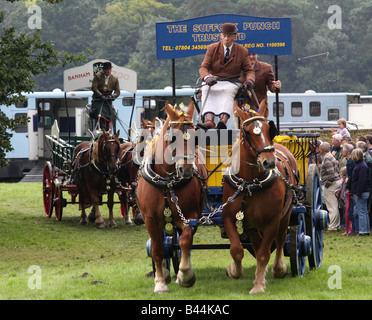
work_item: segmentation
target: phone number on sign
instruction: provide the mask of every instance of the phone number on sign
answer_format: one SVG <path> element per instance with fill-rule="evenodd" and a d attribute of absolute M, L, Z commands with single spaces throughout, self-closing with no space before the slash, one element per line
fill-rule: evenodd
<path fill-rule="evenodd" d="M 174 46 L 175 50 L 200 50 L 207 49 L 208 45 L 181 45 L 177 46 Z"/>
<path fill-rule="evenodd" d="M 179 45 L 175 46 L 162 46 L 162 50 L 165 51 L 171 51 L 175 50 L 176 51 L 180 51 L 185 50 L 183 51 L 190 50 L 203 50 L 207 49 L 208 45 Z"/>

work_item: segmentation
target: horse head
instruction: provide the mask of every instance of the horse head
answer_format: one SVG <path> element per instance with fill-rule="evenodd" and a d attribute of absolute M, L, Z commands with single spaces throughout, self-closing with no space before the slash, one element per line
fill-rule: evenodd
<path fill-rule="evenodd" d="M 195 129 L 193 123 L 193 117 L 195 109 L 193 102 L 190 102 L 186 111 L 184 110 L 183 106 L 179 107 L 173 107 L 167 103 L 165 106 L 168 117 L 164 125 L 163 131 L 165 144 L 169 145 L 165 147 L 170 147 L 172 155 L 171 159 L 175 166 L 176 172 L 178 177 L 188 179 L 192 177 L 194 172 L 195 148 Z"/>
<path fill-rule="evenodd" d="M 120 142 L 118 138 L 120 133 L 120 129 L 115 135 L 112 135 L 110 131 L 104 131 L 97 141 L 98 145 L 98 148 L 102 150 L 102 155 L 100 158 L 101 161 L 106 164 L 107 171 L 111 174 L 116 174 L 118 167 L 119 156 L 120 148 Z"/>
<path fill-rule="evenodd" d="M 273 139 L 276 134 L 276 129 L 275 124 L 267 119 L 268 111 L 267 100 L 262 100 L 260 104 L 259 110 L 255 111 L 249 108 L 247 110 L 241 109 L 235 106 L 235 111 L 242 121 L 241 130 L 241 138 L 244 139 L 245 145 L 247 145 L 251 155 L 256 158 L 257 164 L 265 170 L 270 170 L 275 168 L 276 164 L 275 149 L 273 143 Z"/>

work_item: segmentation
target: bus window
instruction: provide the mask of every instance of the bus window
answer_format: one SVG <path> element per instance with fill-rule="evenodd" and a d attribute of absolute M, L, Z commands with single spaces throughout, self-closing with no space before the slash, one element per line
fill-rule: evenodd
<path fill-rule="evenodd" d="M 283 102 L 279 102 L 279 117 L 283 117 L 284 115 L 284 104 Z M 277 106 L 275 101 L 273 104 L 273 114 L 275 118 L 277 115 Z"/>
<path fill-rule="evenodd" d="M 143 105 L 145 109 L 152 108 L 150 109 L 155 109 L 156 105 L 156 101 L 155 100 L 145 99 L 143 101 Z"/>
<path fill-rule="evenodd" d="M 328 121 L 337 121 L 339 118 L 339 109 L 329 109 L 328 112 Z"/>
<path fill-rule="evenodd" d="M 301 117 L 303 112 L 302 107 L 302 102 L 292 102 L 291 105 L 291 115 L 294 117 Z"/>
<path fill-rule="evenodd" d="M 122 101 L 122 105 L 125 106 L 132 106 L 133 104 L 134 98 L 123 98 Z"/>
<path fill-rule="evenodd" d="M 321 103 L 318 101 L 313 101 L 315 102 L 310 102 L 310 107 L 309 112 L 310 110 L 310 116 L 320 116 L 321 114 Z"/>
<path fill-rule="evenodd" d="M 17 129 L 14 131 L 17 133 L 27 133 L 27 125 L 19 125 Z M 22 117 L 27 117 L 27 113 L 16 113 L 14 117 L 16 119 Z"/>
<path fill-rule="evenodd" d="M 28 107 L 28 103 L 27 98 L 25 101 L 17 103 L 16 106 L 16 108 L 26 108 Z"/>

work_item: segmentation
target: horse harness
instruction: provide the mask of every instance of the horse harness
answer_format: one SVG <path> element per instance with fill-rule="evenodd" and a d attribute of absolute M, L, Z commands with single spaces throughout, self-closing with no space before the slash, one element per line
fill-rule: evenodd
<path fill-rule="evenodd" d="M 85 167 L 89 167 L 89 169 L 94 171 L 99 174 L 104 178 L 106 178 L 106 191 L 111 189 L 110 185 L 113 178 L 116 184 L 120 183 L 119 182 L 116 176 L 109 172 L 109 170 L 104 170 L 98 167 L 96 161 L 93 157 L 94 148 L 98 140 L 94 140 L 94 141 L 90 143 L 89 147 L 83 149 L 79 151 L 74 160 L 71 166 L 74 166 L 75 161 L 79 158 L 79 162 L 77 168 L 73 171 L 75 178 L 79 174 L 80 170 Z M 106 144 L 110 142 L 114 142 L 118 144 L 120 149 L 120 145 L 114 138 L 110 138 L 110 139 L 104 142 L 102 148 L 103 152 L 105 150 Z M 86 164 L 82 164 L 82 160 L 84 156 L 89 151 L 89 162 Z M 117 159 L 117 167 L 118 165 L 119 155 L 112 153 L 109 158 L 114 157 Z"/>
<path fill-rule="evenodd" d="M 151 164 L 148 157 L 145 159 L 138 172 L 137 181 L 138 182 L 140 172 L 145 181 L 158 188 L 163 190 L 164 196 L 164 205 L 165 231 L 169 234 L 173 234 L 172 212 L 169 206 L 167 195 L 169 193 L 172 201 L 175 205 L 179 216 L 184 226 L 189 226 L 190 222 L 184 215 L 178 203 L 178 198 L 175 193 L 175 188 L 187 185 L 195 176 L 200 181 L 202 186 L 201 190 L 202 194 L 201 201 L 207 198 L 206 192 L 207 194 L 206 178 L 199 176 L 198 169 L 194 163 L 194 173 L 190 178 L 186 179 L 178 176 L 176 172 L 170 173 L 167 177 L 163 177 L 158 174 L 151 168 Z M 193 126 L 193 122 L 187 121 L 180 122 L 178 121 L 170 121 L 164 136 L 164 141 L 172 141 L 173 133 L 172 135 L 173 126 L 179 124 L 184 124 L 183 140 L 186 141 L 190 139 L 191 135 L 187 130 L 188 126 Z M 179 159 L 190 160 L 196 157 L 195 153 L 191 154 L 176 155 L 171 159 L 175 160 Z M 155 156 L 152 154 L 152 160 L 155 160 Z"/>
<path fill-rule="evenodd" d="M 229 167 L 223 177 L 223 181 L 228 183 L 233 188 L 237 191 L 217 210 L 222 210 L 223 207 L 229 203 L 233 202 L 237 197 L 243 194 L 243 198 L 240 206 L 240 210 L 236 213 L 236 225 L 239 236 L 244 234 L 244 226 L 243 221 L 245 217 L 244 212 L 247 195 L 252 196 L 254 192 L 266 189 L 273 185 L 279 175 L 286 184 L 286 187 L 292 191 L 294 197 L 292 202 L 297 203 L 297 196 L 296 191 L 298 190 L 297 185 L 291 184 L 289 176 L 289 168 L 291 169 L 290 163 L 285 155 L 280 152 L 278 157 L 277 149 L 275 151 L 277 160 L 283 163 L 287 163 L 288 165 L 283 165 L 284 175 L 280 172 L 278 166 L 274 169 L 267 171 L 261 176 L 250 181 L 242 179 L 231 172 L 231 167 Z M 298 175 L 292 170 L 293 174 L 298 184 Z"/>
<path fill-rule="evenodd" d="M 296 195 L 294 191 L 294 185 L 290 183 L 289 178 L 288 166 L 290 166 L 290 163 L 288 159 L 283 153 L 278 150 L 276 150 L 273 144 L 267 145 L 257 150 L 252 146 L 248 139 L 248 133 L 242 128 L 245 126 L 253 122 L 254 122 L 254 126 L 253 133 L 257 135 L 261 135 L 261 128 L 258 120 L 267 121 L 264 116 L 254 116 L 245 120 L 241 126 L 241 130 L 243 138 L 247 143 L 249 147 L 255 154 L 258 161 L 260 154 L 264 152 L 274 152 L 277 160 L 283 163 L 287 163 L 289 165 L 281 165 L 284 171 L 285 177 L 280 173 L 278 166 L 274 169 L 265 172 L 260 176 L 250 181 L 241 178 L 234 174 L 231 167 L 228 167 L 223 177 L 223 183 L 226 182 L 236 191 L 233 195 L 229 197 L 227 201 L 218 208 L 211 214 L 207 217 L 209 218 L 215 214 L 215 212 L 222 210 L 224 206 L 234 201 L 239 196 L 243 194 L 243 198 L 240 206 L 240 210 L 236 213 L 236 225 L 239 236 L 244 234 L 244 222 L 243 224 L 245 206 L 247 195 L 252 196 L 254 192 L 266 189 L 274 184 L 279 175 L 286 184 L 293 192 L 295 198 L 296 200 Z M 276 132 L 275 124 L 269 122 L 270 128 L 269 132 L 271 141 L 274 137 Z M 292 168 L 290 168 L 294 176 L 298 183 L 298 176 Z M 246 163 L 250 165 L 259 167 L 259 164 Z"/>

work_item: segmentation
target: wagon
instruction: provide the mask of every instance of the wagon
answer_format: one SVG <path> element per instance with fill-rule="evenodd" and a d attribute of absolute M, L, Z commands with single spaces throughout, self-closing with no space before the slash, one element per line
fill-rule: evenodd
<path fill-rule="evenodd" d="M 297 200 L 293 208 L 288 229 L 286 243 L 284 247 L 284 255 L 289 257 L 292 276 L 303 276 L 305 272 L 306 260 L 307 256 L 310 269 L 315 269 L 321 266 L 323 254 L 323 231 L 327 228 L 329 221 L 328 212 L 323 209 L 322 194 L 322 186 L 317 165 L 308 163 L 310 156 L 314 154 L 316 142 L 319 133 L 298 133 L 276 136 L 273 142 L 281 144 L 288 148 L 296 159 L 300 174 L 298 187 L 295 192 Z M 204 146 L 199 144 L 199 149 L 204 150 L 205 154 L 208 173 L 208 194 L 205 208 L 201 219 L 190 220 L 190 225 L 194 227 L 203 226 L 223 226 L 222 213 L 222 206 L 223 174 L 226 168 L 223 162 L 231 149 L 234 142 L 239 135 L 239 130 L 228 130 L 228 141 L 220 140 L 220 130 L 212 129 L 219 136 L 217 145 L 212 145 L 207 142 Z M 174 228 L 173 234 L 168 234 L 164 230 L 164 249 L 168 267 L 172 266 L 177 275 L 180 259 L 179 232 Z M 192 250 L 215 249 L 230 249 L 230 243 L 216 244 L 193 244 Z M 254 251 L 249 239 L 245 239 L 242 244 L 254 257 Z M 150 238 L 147 242 L 147 254 L 151 258 L 152 244 Z M 275 251 L 275 241 L 271 249 Z"/>
<path fill-rule="evenodd" d="M 43 202 L 45 215 L 50 218 L 55 210 L 55 216 L 58 221 L 62 221 L 63 209 L 68 204 L 78 204 L 78 192 L 77 185 L 73 183 L 72 159 L 74 150 L 77 145 L 84 141 L 91 141 L 90 137 L 73 136 L 69 137 L 45 135 L 45 137 L 50 143 L 52 154 L 51 161 L 47 161 L 44 166 L 43 175 Z M 116 186 L 118 194 L 127 190 L 119 184 Z M 125 208 L 123 203 L 116 201 L 114 203 L 121 203 L 121 213 L 124 218 Z M 108 203 L 101 200 L 100 205 Z M 68 199 L 65 194 L 70 194 Z"/>

